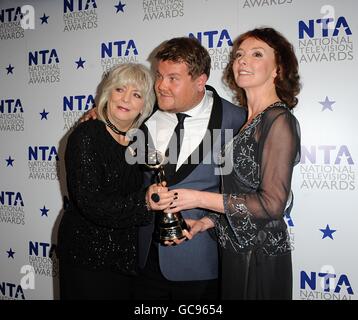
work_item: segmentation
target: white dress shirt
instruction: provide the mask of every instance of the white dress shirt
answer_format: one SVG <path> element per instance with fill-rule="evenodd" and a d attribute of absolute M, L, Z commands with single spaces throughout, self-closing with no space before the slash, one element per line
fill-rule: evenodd
<path fill-rule="evenodd" d="M 194 150 L 198 147 L 205 135 L 213 106 L 213 97 L 211 91 L 206 90 L 203 98 L 199 104 L 193 108 L 185 112 L 183 112 L 191 117 L 185 118 L 184 125 L 184 135 L 178 160 L 176 170 L 181 166 Z M 158 110 L 147 120 L 146 124 L 153 141 L 155 148 L 163 153 L 166 151 L 171 137 L 178 122 L 175 113 L 172 113 Z"/>

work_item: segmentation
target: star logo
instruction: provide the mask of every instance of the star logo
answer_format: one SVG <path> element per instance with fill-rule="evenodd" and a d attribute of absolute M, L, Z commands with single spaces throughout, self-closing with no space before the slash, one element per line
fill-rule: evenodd
<path fill-rule="evenodd" d="M 47 120 L 48 120 L 47 115 L 48 117 L 49 112 L 46 112 L 44 108 L 43 111 L 44 112 L 38 113 L 41 115 L 41 119 L 40 120 L 46 119 Z"/>
<path fill-rule="evenodd" d="M 323 234 L 322 239 L 323 239 L 327 237 L 332 238 L 330 239 L 334 240 L 332 234 L 337 231 L 336 230 L 330 229 L 329 225 L 327 224 L 325 229 L 319 229 Z"/>
<path fill-rule="evenodd" d="M 83 60 L 82 60 L 81 56 L 78 61 L 75 61 L 75 62 L 77 65 L 77 70 L 80 66 L 81 67 L 84 69 L 84 63 L 87 61 Z"/>
<path fill-rule="evenodd" d="M 327 109 L 330 109 L 328 110 L 333 111 L 332 106 L 335 102 L 336 101 L 330 101 L 328 97 L 329 96 L 326 96 L 325 101 L 319 101 L 319 102 L 323 107 L 321 111 L 323 111 Z"/>
<path fill-rule="evenodd" d="M 45 24 L 44 23 L 48 24 L 48 21 L 47 21 L 49 17 L 50 16 L 46 16 L 44 12 L 44 14 L 41 18 L 40 16 L 41 22 L 41 24 Z"/>
<path fill-rule="evenodd" d="M 14 259 L 14 255 L 15 253 L 12 249 L 11 247 L 8 251 L 6 251 L 8 255 L 8 258 L 10 258 Z"/>
<path fill-rule="evenodd" d="M 117 10 L 116 13 L 120 12 L 118 11 L 124 12 L 124 6 L 126 6 L 126 4 L 122 4 L 120 0 L 118 4 L 118 5 L 113 6 L 116 7 Z"/>
<path fill-rule="evenodd" d="M 41 210 L 40 208 L 41 213 L 41 217 L 45 215 L 47 217 L 48 217 L 48 213 L 49 209 L 46 208 L 44 204 L 44 206 Z"/>
<path fill-rule="evenodd" d="M 4 159 L 7 161 L 7 167 L 10 166 L 14 167 L 13 166 L 14 159 L 13 158 L 12 160 L 10 155 L 8 159 Z"/>
<path fill-rule="evenodd" d="M 13 74 L 13 70 L 14 68 L 10 63 L 9 66 L 5 69 L 7 69 L 7 74 L 11 73 L 12 74 Z"/>
<path fill-rule="evenodd" d="M 333 36 L 335 35 L 336 31 L 337 30 L 338 30 L 337 34 L 341 34 L 343 33 L 348 34 L 347 32 L 351 31 L 349 30 L 349 26 L 348 25 L 344 26 L 343 25 L 342 23 L 338 28 L 336 26 Z M 329 29 L 328 26 L 327 29 Z"/>

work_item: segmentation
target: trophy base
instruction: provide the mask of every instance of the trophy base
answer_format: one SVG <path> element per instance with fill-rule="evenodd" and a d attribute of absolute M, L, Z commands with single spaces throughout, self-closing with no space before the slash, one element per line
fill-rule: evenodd
<path fill-rule="evenodd" d="M 160 241 L 165 241 L 177 239 L 181 239 L 185 237 L 180 226 L 176 226 L 178 227 L 162 228 L 160 229 L 160 233 L 159 238 L 160 236 Z"/>
<path fill-rule="evenodd" d="M 188 230 L 187 224 L 185 222 L 181 215 L 176 215 L 176 217 L 175 221 L 169 222 L 164 222 L 160 223 L 159 234 L 159 238 L 161 242 L 164 241 L 172 240 L 177 239 L 181 239 L 185 237 L 186 236 L 182 233 L 184 229 Z"/>

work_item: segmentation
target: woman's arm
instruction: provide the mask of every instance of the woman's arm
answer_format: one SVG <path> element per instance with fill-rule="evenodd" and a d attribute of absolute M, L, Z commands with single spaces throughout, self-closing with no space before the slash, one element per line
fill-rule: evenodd
<path fill-rule="evenodd" d="M 213 211 L 219 213 L 224 213 L 223 195 L 218 193 L 194 190 L 190 189 L 176 189 L 169 192 L 172 198 L 172 205 L 165 209 L 165 212 L 170 212 L 175 213 L 184 210 L 196 208 L 200 208 L 204 209 L 208 211 Z"/>

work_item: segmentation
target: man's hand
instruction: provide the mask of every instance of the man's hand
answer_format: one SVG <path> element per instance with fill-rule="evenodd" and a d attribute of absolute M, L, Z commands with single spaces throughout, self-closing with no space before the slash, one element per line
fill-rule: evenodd
<path fill-rule="evenodd" d="M 96 107 L 89 110 L 90 111 L 85 112 L 79 120 L 80 122 L 84 122 L 90 120 L 90 119 L 94 120 L 97 119 L 98 114 L 97 113 L 97 109 Z"/>
<path fill-rule="evenodd" d="M 214 224 L 212 220 L 206 217 L 204 217 L 198 220 L 189 219 L 185 219 L 185 221 L 189 229 L 190 230 L 183 230 L 183 235 L 184 233 L 185 238 L 179 239 L 175 239 L 171 241 L 165 241 L 164 244 L 168 246 L 177 245 L 178 245 L 184 242 L 184 241 L 193 239 L 198 233 L 205 231 L 210 228 L 214 227 Z"/>

